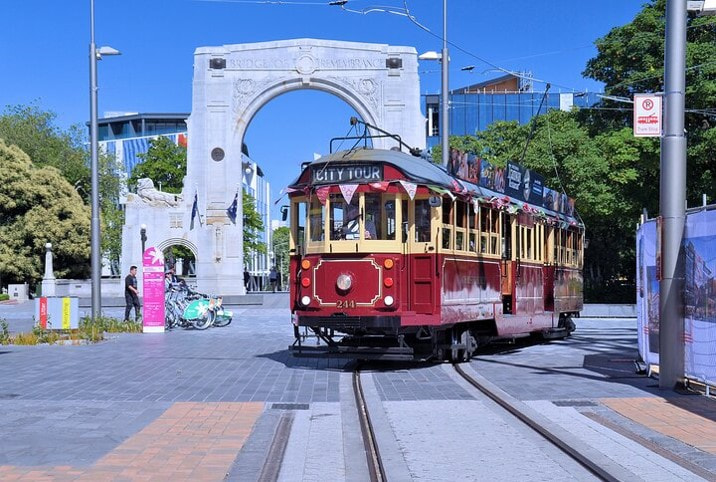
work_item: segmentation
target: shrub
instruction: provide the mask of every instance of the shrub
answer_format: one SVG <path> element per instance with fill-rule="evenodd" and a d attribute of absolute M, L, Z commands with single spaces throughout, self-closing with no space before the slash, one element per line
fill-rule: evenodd
<path fill-rule="evenodd" d="M 9 300 L 9 294 L 2 293 L 1 295 L 0 293 L 0 301 L 5 301 Z"/>

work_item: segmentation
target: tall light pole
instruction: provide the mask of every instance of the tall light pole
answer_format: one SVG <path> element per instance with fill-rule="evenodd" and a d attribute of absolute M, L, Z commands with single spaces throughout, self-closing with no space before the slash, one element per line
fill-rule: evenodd
<path fill-rule="evenodd" d="M 440 123 L 442 158 L 443 167 L 447 168 L 449 157 L 449 113 L 448 108 L 449 104 L 448 91 L 449 80 L 448 73 L 448 69 L 449 59 L 447 43 L 447 0 L 443 0 L 443 42 L 441 58 L 442 77 L 441 84 L 441 94 L 442 102 L 441 106 Z"/>
<path fill-rule="evenodd" d="M 101 251 L 100 234 L 99 201 L 98 137 L 97 92 L 97 60 L 101 59 L 101 55 L 118 55 L 120 52 L 110 47 L 102 47 L 98 50 L 95 45 L 94 12 L 94 0 L 90 0 L 90 49 L 89 53 L 90 67 L 90 140 L 91 162 L 91 275 L 92 283 L 91 306 L 92 319 L 97 320 L 101 314 Z"/>

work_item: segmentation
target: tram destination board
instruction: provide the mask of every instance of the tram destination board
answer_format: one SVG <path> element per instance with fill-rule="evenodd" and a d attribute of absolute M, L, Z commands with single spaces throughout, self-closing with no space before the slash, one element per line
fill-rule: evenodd
<path fill-rule="evenodd" d="M 367 183 L 381 181 L 383 180 L 383 165 L 368 164 L 336 165 L 325 165 L 311 166 L 311 174 L 312 184 L 360 183 Z"/>

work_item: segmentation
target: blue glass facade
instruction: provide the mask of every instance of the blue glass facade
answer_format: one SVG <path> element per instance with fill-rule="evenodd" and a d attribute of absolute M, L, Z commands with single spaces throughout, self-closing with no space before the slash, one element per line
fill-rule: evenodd
<path fill-rule="evenodd" d="M 485 93 L 454 93 L 450 95 L 450 119 L 449 128 L 450 134 L 459 136 L 470 135 L 486 130 L 489 125 L 498 121 L 516 121 L 522 124 L 527 124 L 538 111 L 544 95 L 544 92 L 487 92 Z M 600 99 L 596 93 L 584 92 L 577 93 L 548 93 L 540 112 L 543 113 L 550 109 L 569 110 L 573 108 L 586 108 L 595 105 Z M 439 109 L 440 96 L 430 94 L 422 96 L 425 113 L 428 119 L 427 128 L 427 146 L 432 147 L 439 144 Z"/>

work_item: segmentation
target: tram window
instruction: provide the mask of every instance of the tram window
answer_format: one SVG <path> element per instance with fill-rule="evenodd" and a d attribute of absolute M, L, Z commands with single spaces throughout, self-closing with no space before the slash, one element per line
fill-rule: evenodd
<path fill-rule="evenodd" d="M 455 249 L 457 250 L 465 250 L 465 234 L 463 230 L 456 230 Z"/>
<path fill-rule="evenodd" d="M 357 216 L 359 212 L 357 200 L 357 195 L 352 201 L 351 212 L 354 216 L 355 221 L 352 226 L 355 233 L 355 238 L 353 238 L 353 232 L 350 233 L 347 224 L 350 220 L 348 213 L 348 207 L 342 195 L 336 194 L 330 194 L 330 207 L 329 218 L 330 236 L 332 240 L 345 239 L 358 239 L 359 227 Z"/>
<path fill-rule="evenodd" d="M 453 202 L 450 198 L 443 199 L 442 211 L 443 215 L 442 216 L 442 223 L 445 224 L 452 225 L 452 218 Z"/>
<path fill-rule="evenodd" d="M 466 220 L 467 206 L 468 206 L 465 202 L 459 201 L 455 203 L 455 210 L 456 214 L 455 223 L 455 227 L 462 228 L 466 227 Z"/>
<path fill-rule="evenodd" d="M 294 207 L 295 216 L 294 223 L 296 229 L 294 233 L 294 242 L 297 249 L 297 253 L 302 253 L 305 243 L 307 206 L 307 202 L 295 202 Z"/>
<path fill-rule="evenodd" d="M 415 242 L 430 242 L 431 210 L 428 199 L 415 200 Z"/>
<path fill-rule="evenodd" d="M 322 241 L 324 238 L 324 207 L 316 197 L 314 197 L 311 202 L 311 206 L 309 215 L 310 231 L 310 241 Z"/>
<path fill-rule="evenodd" d="M 391 194 L 383 194 L 383 205 L 385 213 L 384 220 L 385 218 L 385 225 L 381 231 L 387 233 L 384 239 L 391 240 L 396 240 L 396 203 L 395 196 Z"/>
<path fill-rule="evenodd" d="M 408 200 L 402 200 L 401 205 L 401 225 L 402 223 L 401 231 L 402 235 L 401 240 L 403 243 L 407 242 L 409 234 L 409 225 L 408 204 Z"/>
<path fill-rule="evenodd" d="M 478 240 L 478 233 L 475 231 L 471 231 L 469 237 L 469 251 L 474 252 L 472 253 L 477 252 Z"/>
<path fill-rule="evenodd" d="M 445 249 L 450 249 L 451 247 L 451 237 L 452 229 L 447 227 L 443 227 L 442 232 L 442 248 Z"/>
<path fill-rule="evenodd" d="M 388 239 L 385 235 L 385 228 L 382 222 L 381 198 L 381 194 L 372 194 L 366 193 L 364 196 L 365 208 L 364 225 L 365 235 L 365 239 Z"/>

